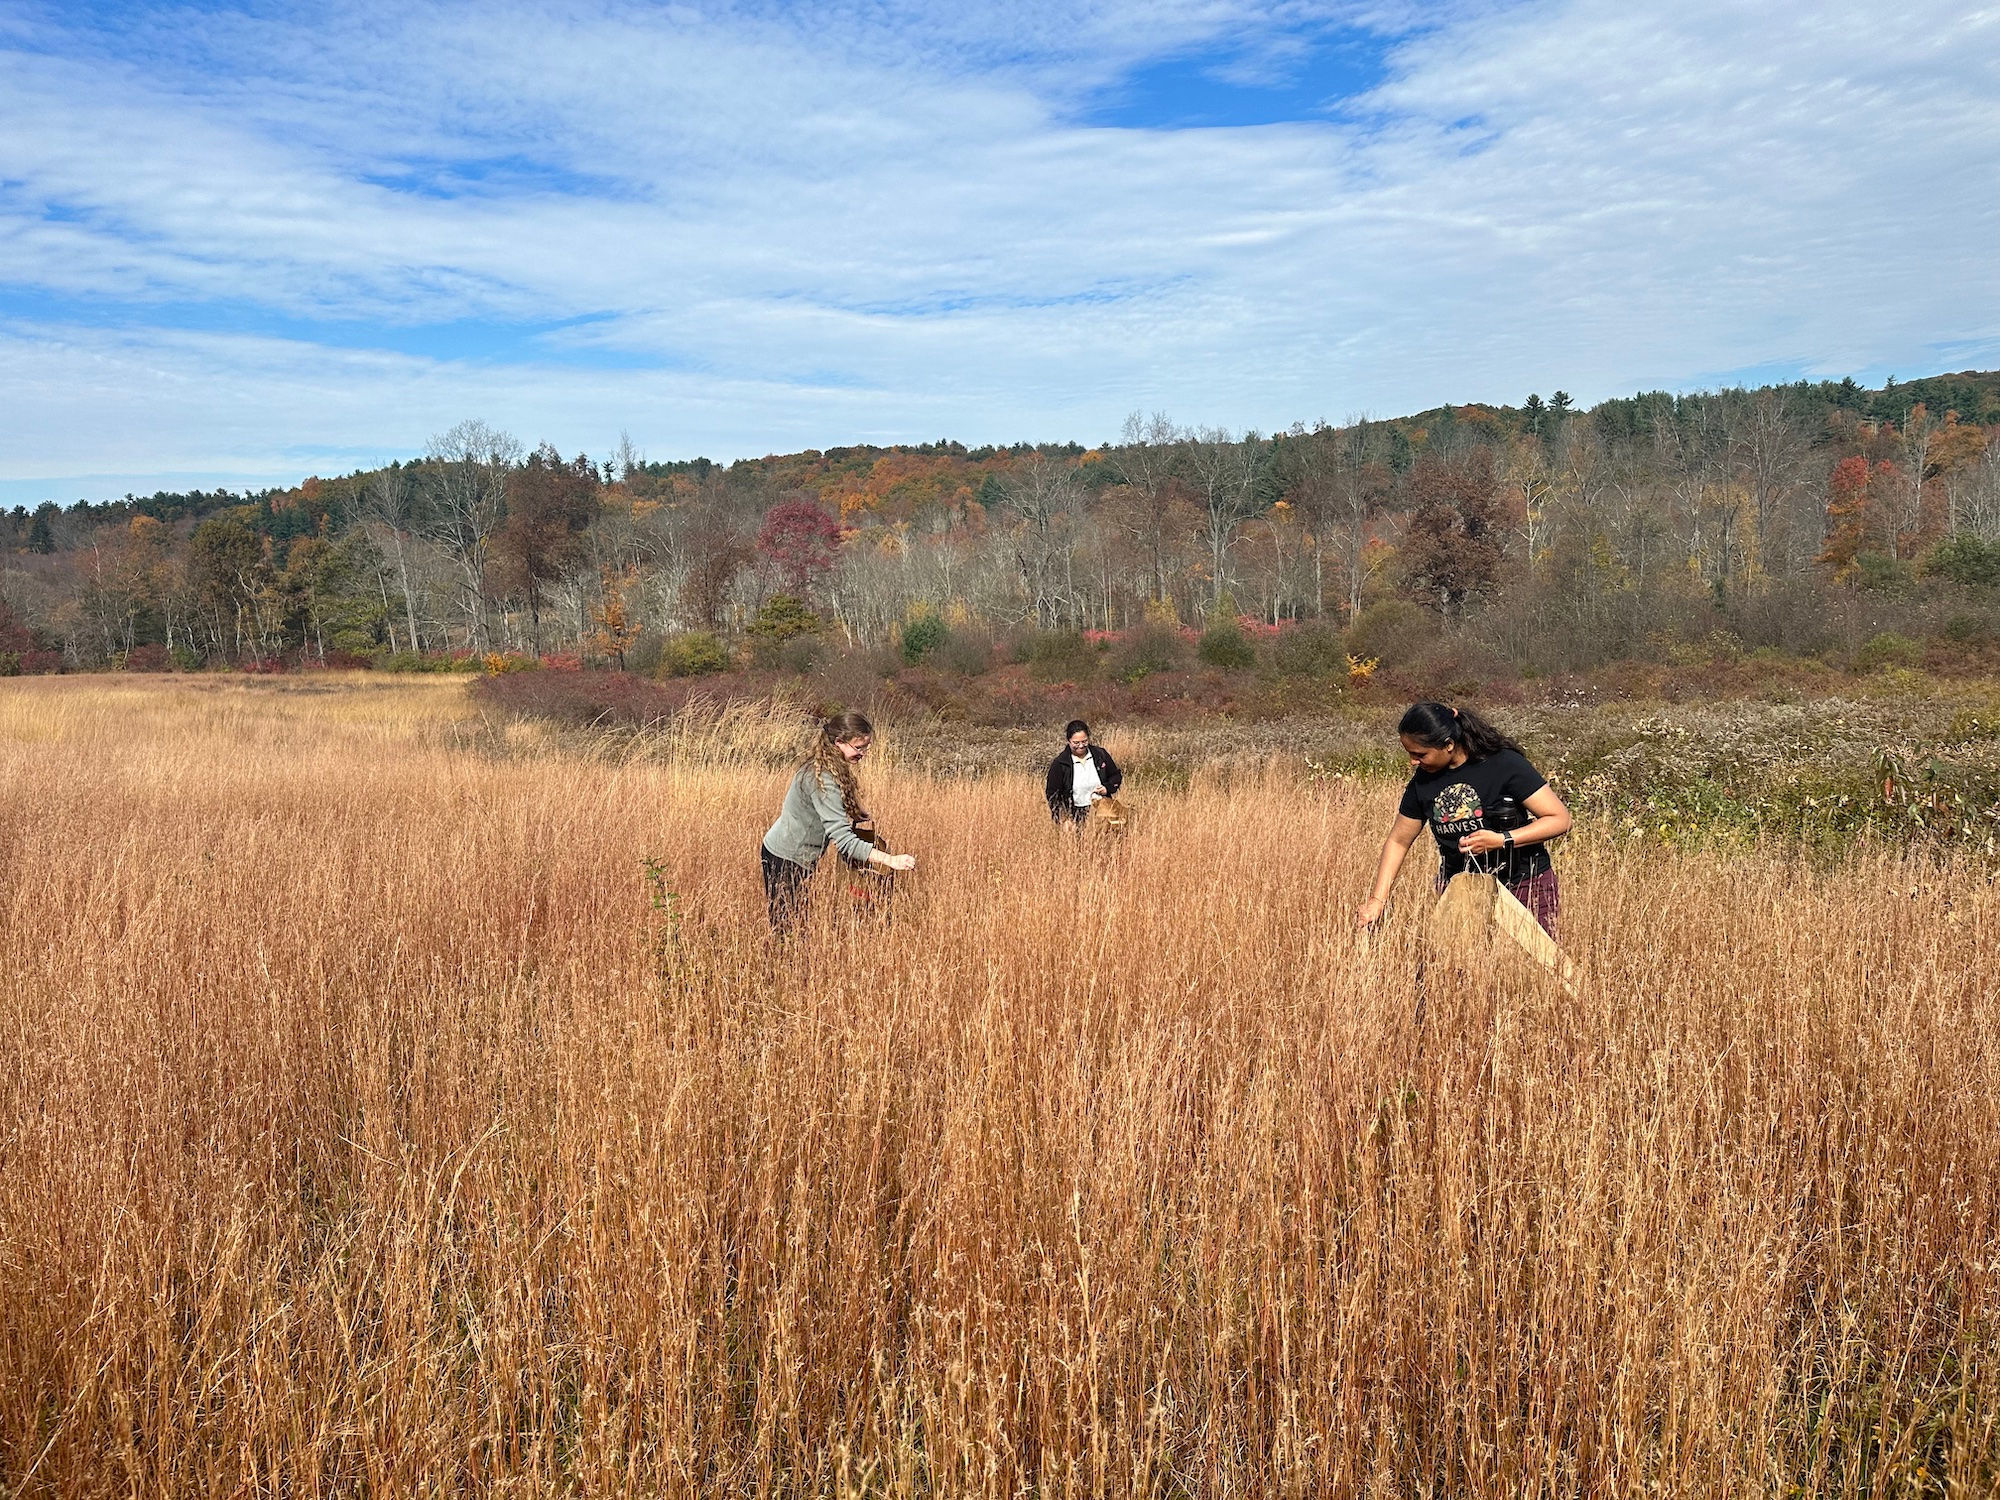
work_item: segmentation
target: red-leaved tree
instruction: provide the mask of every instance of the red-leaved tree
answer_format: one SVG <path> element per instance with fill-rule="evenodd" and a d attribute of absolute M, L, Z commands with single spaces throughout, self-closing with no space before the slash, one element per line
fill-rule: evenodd
<path fill-rule="evenodd" d="M 4 597 L 0 597 L 0 676 L 59 671 L 62 658 L 59 652 L 43 648 L 33 632 L 13 611 Z"/>
<path fill-rule="evenodd" d="M 756 543 L 757 554 L 776 570 L 787 592 L 809 596 L 816 586 L 836 565 L 842 533 L 838 521 L 810 497 L 799 495 L 776 504 L 765 516 Z"/>
<path fill-rule="evenodd" d="M 1855 455 L 1842 459 L 1832 470 L 1828 488 L 1825 543 L 1816 561 L 1842 581 L 1856 573 L 1862 553 L 1875 552 L 1888 556 L 1899 555 L 1899 540 L 1894 506 L 1903 477 L 1894 464 L 1879 460 L 1872 465 L 1865 456 Z"/>

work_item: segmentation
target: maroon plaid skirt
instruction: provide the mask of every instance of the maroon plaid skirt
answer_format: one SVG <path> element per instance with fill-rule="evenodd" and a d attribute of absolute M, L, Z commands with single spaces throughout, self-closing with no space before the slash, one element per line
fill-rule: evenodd
<path fill-rule="evenodd" d="M 1556 938 L 1561 908 L 1559 883 L 1553 869 L 1514 883 L 1506 883 L 1509 891 L 1528 911 L 1551 938 Z M 1436 883 L 1437 893 L 1442 894 L 1448 881 L 1441 874 Z"/>

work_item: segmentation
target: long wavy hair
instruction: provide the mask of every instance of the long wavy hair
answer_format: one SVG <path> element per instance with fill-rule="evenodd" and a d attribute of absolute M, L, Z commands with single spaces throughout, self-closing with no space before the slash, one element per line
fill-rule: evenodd
<path fill-rule="evenodd" d="M 1441 703 L 1427 701 L 1413 704 L 1399 720 L 1398 733 L 1430 749 L 1442 749 L 1454 744 L 1464 749 L 1469 760 L 1478 760 L 1505 750 L 1521 752 L 1521 746 L 1494 724 L 1469 708 L 1454 709 Z"/>
<path fill-rule="evenodd" d="M 864 817 L 860 804 L 858 783 L 853 766 L 840 751 L 839 744 L 874 734 L 872 723 L 862 713 L 850 711 L 828 718 L 822 726 L 807 764 L 838 786 L 849 821 L 858 821 Z"/>

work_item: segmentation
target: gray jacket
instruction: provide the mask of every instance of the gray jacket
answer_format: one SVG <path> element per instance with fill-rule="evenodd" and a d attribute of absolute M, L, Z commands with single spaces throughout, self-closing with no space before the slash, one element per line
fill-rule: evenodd
<path fill-rule="evenodd" d="M 867 863 L 873 847 L 855 832 L 839 789 L 831 777 L 806 764 L 793 777 L 777 819 L 763 839 L 763 847 L 777 857 L 810 868 L 821 858 L 830 842 L 843 855 L 859 863 Z"/>

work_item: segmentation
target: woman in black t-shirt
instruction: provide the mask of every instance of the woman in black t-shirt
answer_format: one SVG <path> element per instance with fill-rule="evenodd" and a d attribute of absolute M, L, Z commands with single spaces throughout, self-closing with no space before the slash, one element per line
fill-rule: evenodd
<path fill-rule="evenodd" d="M 1569 810 L 1512 739 L 1473 711 L 1427 702 L 1413 705 L 1398 724 L 1399 736 L 1415 768 L 1382 851 L 1371 895 L 1357 911 L 1357 925 L 1368 927 L 1378 920 L 1409 849 L 1423 827 L 1429 825 L 1440 853 L 1439 892 L 1453 876 L 1468 869 L 1497 876 L 1554 937 L 1561 898 L 1546 846 L 1573 826 Z"/>

